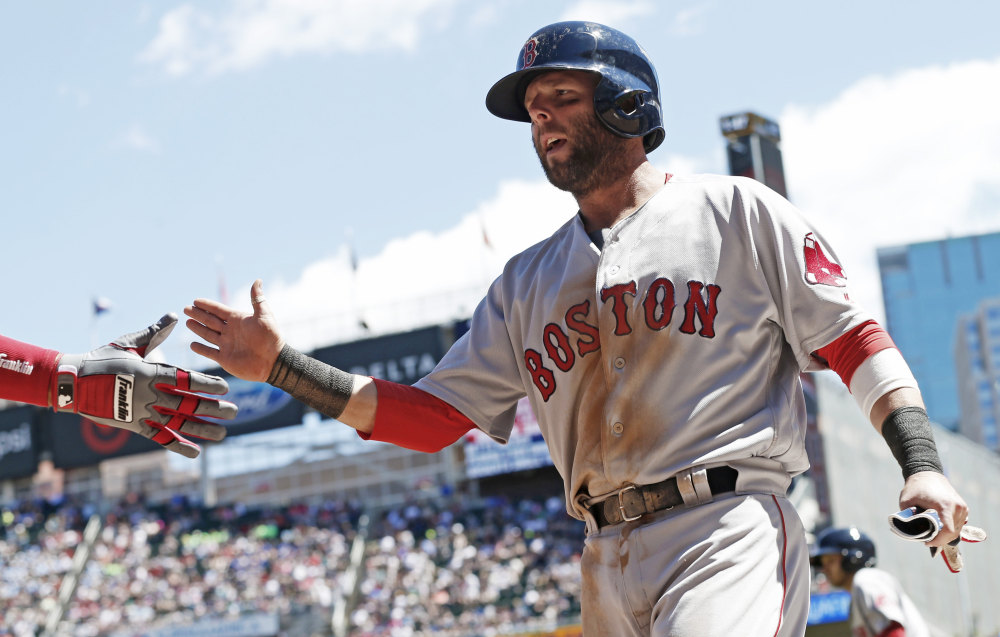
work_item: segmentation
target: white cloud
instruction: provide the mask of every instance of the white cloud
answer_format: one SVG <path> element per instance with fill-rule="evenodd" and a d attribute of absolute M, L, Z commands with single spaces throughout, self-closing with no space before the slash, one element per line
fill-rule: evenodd
<path fill-rule="evenodd" d="M 647 16 L 656 12 L 656 5 L 650 0 L 626 0 L 618 1 L 596 0 L 581 0 L 570 6 L 564 11 L 560 20 L 582 20 L 596 22 L 617 28 L 620 28 L 634 18 Z"/>
<path fill-rule="evenodd" d="M 422 29 L 442 28 L 441 16 L 447 13 L 456 0 L 368 0 L 364 2 L 313 0 L 243 0 L 230 2 L 225 12 L 216 13 L 188 4 L 172 9 L 160 19 L 158 33 L 138 57 L 141 61 L 160 66 L 169 74 L 177 76 L 199 71 L 209 75 L 249 69 L 275 57 L 340 51 L 355 53 L 386 49 L 411 50 L 422 36 Z"/>
<path fill-rule="evenodd" d="M 61 98 L 69 101 L 81 108 L 87 107 L 91 102 L 90 94 L 86 90 L 65 84 L 61 84 L 57 89 L 57 95 Z"/>
<path fill-rule="evenodd" d="M 713 2 L 708 2 L 685 9 L 680 10 L 675 14 L 669 29 L 670 34 L 677 36 L 690 36 L 699 35 L 704 32 L 706 17 L 712 8 Z"/>
<path fill-rule="evenodd" d="M 123 148 L 145 153 L 158 154 L 160 151 L 160 143 L 139 125 L 133 124 L 124 131 L 113 141 L 112 146 L 116 148 Z"/>
<path fill-rule="evenodd" d="M 365 336 L 358 323 L 362 318 L 373 333 L 389 333 L 468 317 L 509 257 L 549 235 L 577 211 L 573 198 L 544 182 L 501 182 L 494 197 L 463 217 L 454 227 L 438 234 L 423 232 L 388 242 L 380 254 L 360 260 L 356 273 L 351 271 L 349 247 L 344 246 L 338 254 L 310 265 L 295 282 L 264 281 L 266 292 L 287 341 L 304 349 Z M 247 290 L 238 293 L 237 304 L 249 307 Z"/>
<path fill-rule="evenodd" d="M 790 106 L 781 114 L 782 142 L 790 198 L 817 222 L 835 248 L 863 303 L 879 316 L 882 311 L 875 247 L 1000 230 L 1000 117 L 1000 59 L 910 70 L 892 77 L 869 77 L 851 86 L 830 103 L 815 107 Z"/>

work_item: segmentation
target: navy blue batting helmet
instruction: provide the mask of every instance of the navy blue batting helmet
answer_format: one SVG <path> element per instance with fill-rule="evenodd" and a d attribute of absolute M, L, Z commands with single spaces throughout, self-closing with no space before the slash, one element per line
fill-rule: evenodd
<path fill-rule="evenodd" d="M 846 573 L 854 573 L 865 567 L 874 567 L 877 561 L 874 542 L 865 534 L 855 527 L 846 528 L 833 528 L 823 531 L 817 538 L 816 543 L 810 552 L 810 561 L 813 566 L 820 566 L 820 556 L 827 554 L 836 554 L 842 557 L 841 566 Z"/>
<path fill-rule="evenodd" d="M 599 120 L 615 134 L 628 138 L 642 137 L 646 153 L 661 145 L 665 135 L 656 72 L 643 49 L 629 36 L 612 28 L 593 22 L 568 21 L 556 23 L 542 28 L 531 36 L 520 51 L 515 71 L 495 83 L 488 93 L 486 103 L 488 110 L 498 117 L 518 121 L 530 122 L 530 117 L 524 105 L 526 87 L 535 76 L 552 70 L 580 70 L 596 73 L 600 78 L 595 90 L 594 105 Z"/>

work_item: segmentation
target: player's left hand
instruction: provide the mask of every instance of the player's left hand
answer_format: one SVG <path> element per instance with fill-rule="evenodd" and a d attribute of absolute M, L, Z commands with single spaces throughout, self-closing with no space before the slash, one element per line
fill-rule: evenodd
<path fill-rule="evenodd" d="M 125 335 L 88 353 L 76 355 L 63 354 L 59 360 L 51 396 L 52 407 L 57 411 L 78 413 L 99 424 L 130 430 L 158 443 L 168 450 L 192 458 L 199 456 L 200 447 L 184 436 L 219 441 L 226 436 L 226 428 L 202 417 L 232 419 L 237 415 L 237 406 L 230 402 L 199 395 L 203 393 L 219 395 L 228 392 L 228 384 L 222 378 L 146 360 L 147 355 L 165 340 L 178 321 L 177 315 L 170 313 L 145 329 Z"/>
<path fill-rule="evenodd" d="M 921 471 L 913 474 L 906 479 L 899 498 L 900 509 L 914 506 L 924 509 L 933 509 L 938 512 L 942 525 L 940 533 L 925 545 L 933 547 L 944 547 L 958 539 L 963 527 L 968 519 L 968 507 L 966 503 L 943 474 L 932 471 Z"/>

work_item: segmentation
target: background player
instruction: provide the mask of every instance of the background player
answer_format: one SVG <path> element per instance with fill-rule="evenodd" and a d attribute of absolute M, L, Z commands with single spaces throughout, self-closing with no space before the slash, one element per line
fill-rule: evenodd
<path fill-rule="evenodd" d="M 811 553 L 810 563 L 822 572 L 830 584 L 851 592 L 851 608 L 850 623 L 855 637 L 930 637 L 929 630 L 915 605 L 906 594 L 897 579 L 889 573 L 874 567 L 877 563 L 875 546 L 871 538 L 854 527 L 828 529 L 819 535 Z"/>
<path fill-rule="evenodd" d="M 846 278 L 812 270 L 836 264 L 836 253 L 790 203 L 754 180 L 716 176 L 669 176 L 651 165 L 646 156 L 664 140 L 657 75 L 643 50 L 626 34 L 595 23 L 569 22 L 546 26 L 531 36 L 518 53 L 516 71 L 497 82 L 487 94 L 487 108 L 497 116 L 531 123 L 532 141 L 549 182 L 573 194 L 580 210 L 549 238 L 512 258 L 475 312 L 470 327 L 430 374 L 410 387 L 348 374 L 295 351 L 282 340 L 259 281 L 251 287 L 252 315 L 203 298 L 186 309 L 188 327 L 208 343 L 191 346 L 238 377 L 269 382 L 369 437 L 428 452 L 441 449 L 475 426 L 502 442 L 510 435 L 518 399 L 528 395 L 557 470 L 564 479 L 568 512 L 587 524 L 583 569 L 582 620 L 585 634 L 635 636 L 803 635 L 808 611 L 808 554 L 801 522 L 784 495 L 793 476 L 807 469 L 801 371 L 831 368 L 838 372 L 894 452 L 906 478 L 899 502 L 940 510 L 945 529 L 933 542 L 942 544 L 957 536 L 968 507 L 944 477 L 915 381 L 888 336 L 852 299 Z"/>
<path fill-rule="evenodd" d="M 104 346 L 80 355 L 64 354 L 0 335 L 0 398 L 52 408 L 56 411 L 78 413 L 96 423 L 129 430 L 159 443 L 168 450 L 192 458 L 199 456 L 200 447 L 185 436 L 217 441 L 225 438 L 226 428 L 203 418 L 233 419 L 238 409 L 233 403 L 204 396 L 198 393 L 222 395 L 228 392 L 228 384 L 221 378 L 147 360 L 147 356 L 166 339 L 178 321 L 177 315 L 170 313 L 146 329 L 125 335 Z"/>

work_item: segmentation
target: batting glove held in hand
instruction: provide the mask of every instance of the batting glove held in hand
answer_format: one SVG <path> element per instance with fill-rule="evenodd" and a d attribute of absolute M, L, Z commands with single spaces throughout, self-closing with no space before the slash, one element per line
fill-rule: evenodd
<path fill-rule="evenodd" d="M 220 395 L 228 392 L 228 384 L 222 378 L 145 360 L 146 356 L 165 340 L 178 321 L 177 315 L 169 313 L 146 329 L 122 336 L 109 344 L 82 355 L 61 355 L 52 391 L 52 405 L 55 411 L 78 413 L 99 424 L 127 429 L 154 441 L 171 451 L 193 459 L 199 455 L 200 447 L 183 436 L 219 441 L 226 436 L 226 428 L 201 417 L 233 419 L 238 411 L 236 405 L 230 402 L 198 395 L 199 393 Z"/>
<path fill-rule="evenodd" d="M 941 554 L 949 570 L 954 573 L 960 572 L 964 566 L 964 561 L 959 547 L 961 542 L 976 543 L 984 541 L 987 536 L 986 531 L 981 528 L 967 524 L 965 524 L 961 532 L 960 537 L 954 540 L 941 549 Z M 930 547 L 931 557 L 936 555 L 938 547 Z"/>

